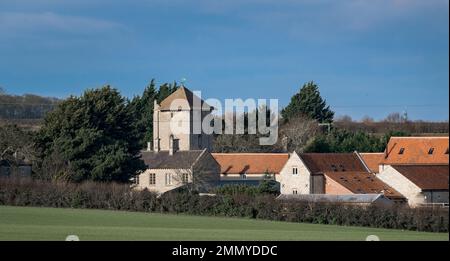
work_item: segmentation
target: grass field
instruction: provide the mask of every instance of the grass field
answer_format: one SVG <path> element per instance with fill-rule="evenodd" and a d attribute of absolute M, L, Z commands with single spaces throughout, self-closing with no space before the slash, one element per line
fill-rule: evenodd
<path fill-rule="evenodd" d="M 354 227 L 266 221 L 245 219 L 156 214 L 95 210 L 18 207 L 0 206 L 0 240 L 64 240 L 69 235 L 76 235 L 82 240 L 212 240 L 266 240 L 270 241 L 283 240 L 364 240 L 369 235 L 376 235 L 382 240 L 448 240 L 448 233 L 433 233 Z"/>

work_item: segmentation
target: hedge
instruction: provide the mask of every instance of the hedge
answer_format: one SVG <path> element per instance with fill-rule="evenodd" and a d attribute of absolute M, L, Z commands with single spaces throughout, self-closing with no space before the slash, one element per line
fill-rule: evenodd
<path fill-rule="evenodd" d="M 0 205 L 52 207 L 59 208 L 76 208 L 99 209 L 133 211 L 215 216 L 236 217 L 293 222 L 304 222 L 311 223 L 398 229 L 435 232 L 448 232 L 449 209 L 437 208 L 410 208 L 406 206 L 399 206 L 388 208 L 373 206 L 368 207 L 333 204 L 298 202 L 281 202 L 270 194 L 262 194 L 254 195 L 246 193 L 226 193 L 215 196 L 201 196 L 181 190 L 164 194 L 160 197 L 146 190 L 142 191 L 134 191 L 126 184 L 85 182 L 80 184 L 13 178 L 0 178 Z"/>

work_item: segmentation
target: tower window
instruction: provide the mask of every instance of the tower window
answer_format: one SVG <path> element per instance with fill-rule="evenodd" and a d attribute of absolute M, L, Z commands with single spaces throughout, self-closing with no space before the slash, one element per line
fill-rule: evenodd
<path fill-rule="evenodd" d="M 293 175 L 297 175 L 298 173 L 298 168 L 297 167 L 293 167 L 292 169 L 292 173 Z"/>
<path fill-rule="evenodd" d="M 399 154 L 401 154 L 399 155 L 404 154 L 404 150 L 406 150 L 404 148 L 400 148 L 398 155 Z"/>
<path fill-rule="evenodd" d="M 430 148 L 428 152 L 429 155 L 432 155 L 434 151 L 434 148 Z"/>
<path fill-rule="evenodd" d="M 166 173 L 165 178 L 166 184 L 167 186 L 172 185 L 172 177 L 171 173 Z"/>
<path fill-rule="evenodd" d="M 182 183 L 184 184 L 188 183 L 189 179 L 189 177 L 187 173 L 183 173 L 182 176 Z"/>
<path fill-rule="evenodd" d="M 140 178 L 139 174 L 138 176 L 137 174 L 135 177 L 135 184 L 139 185 L 140 181 L 139 177 Z"/>
<path fill-rule="evenodd" d="M 156 174 L 154 173 L 150 173 L 149 176 L 149 185 L 155 185 L 156 183 Z"/>

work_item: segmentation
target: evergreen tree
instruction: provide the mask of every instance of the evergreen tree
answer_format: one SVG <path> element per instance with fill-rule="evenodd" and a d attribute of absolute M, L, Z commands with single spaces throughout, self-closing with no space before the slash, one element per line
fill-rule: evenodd
<path fill-rule="evenodd" d="M 138 134 L 138 138 L 140 141 L 140 145 L 143 149 L 145 147 L 147 142 L 151 141 L 153 137 L 153 120 L 154 100 L 158 98 L 158 93 L 155 87 L 155 82 L 153 78 L 149 85 L 145 89 L 143 93 L 142 97 L 138 96 L 133 98 L 130 104 L 131 109 L 135 119 L 135 126 L 137 130 Z"/>
<path fill-rule="evenodd" d="M 326 105 L 326 101 L 322 99 L 317 85 L 312 81 L 303 85 L 299 92 L 292 97 L 290 103 L 287 107 L 282 110 L 282 115 L 284 119 L 288 121 L 291 118 L 304 115 L 308 116 L 316 120 L 321 123 L 333 122 L 334 112 L 330 110 L 329 106 Z"/>
<path fill-rule="evenodd" d="M 172 84 L 165 83 L 160 86 L 158 92 L 156 89 L 155 79 L 152 79 L 148 86 L 145 89 L 142 96 L 138 96 L 133 98 L 130 104 L 130 109 L 134 116 L 135 120 L 134 125 L 138 133 L 137 133 L 141 148 L 145 148 L 147 143 L 153 140 L 153 119 L 154 103 L 155 99 L 159 103 L 179 88 L 176 82 Z"/>
<path fill-rule="evenodd" d="M 172 84 L 164 83 L 164 84 L 160 86 L 158 93 L 158 99 L 157 97 L 158 103 L 159 103 L 169 96 L 171 94 L 176 91 L 179 87 L 178 87 L 176 82 L 175 82 Z"/>
<path fill-rule="evenodd" d="M 139 157 L 140 145 L 134 122 L 134 116 L 126 99 L 122 97 L 118 91 L 108 86 L 97 89 L 88 90 L 80 97 L 71 97 L 57 105 L 55 110 L 47 114 L 44 123 L 37 136 L 36 143 L 43 160 L 41 164 L 42 172 L 54 170 L 45 167 L 59 165 L 58 172 L 51 172 L 47 178 L 52 179 L 60 179 L 79 182 L 84 180 L 105 181 L 118 181 L 125 182 L 135 175 L 137 171 L 145 167 Z"/>

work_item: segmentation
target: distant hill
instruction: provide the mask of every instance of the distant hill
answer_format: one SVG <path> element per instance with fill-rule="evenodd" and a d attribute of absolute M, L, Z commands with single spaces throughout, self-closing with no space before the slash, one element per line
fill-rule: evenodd
<path fill-rule="evenodd" d="M 61 100 L 56 98 L 46 97 L 31 94 L 17 95 L 13 95 L 4 93 L 0 93 L 0 120 L 34 120 L 43 119 L 46 113 L 52 110 Z"/>

